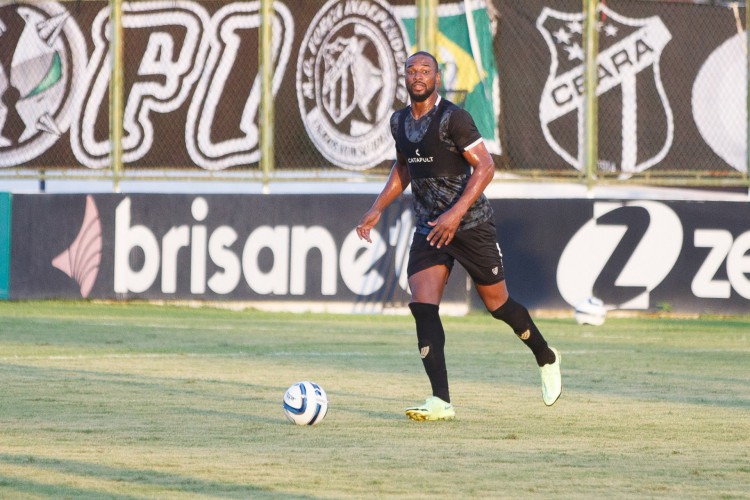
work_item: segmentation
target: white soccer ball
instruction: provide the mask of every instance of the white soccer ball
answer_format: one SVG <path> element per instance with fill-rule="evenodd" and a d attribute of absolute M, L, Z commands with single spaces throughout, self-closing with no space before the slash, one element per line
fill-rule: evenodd
<path fill-rule="evenodd" d="M 298 425 L 314 425 L 319 423 L 325 418 L 328 408 L 328 401 L 326 393 L 318 384 L 310 381 L 303 381 L 295 383 L 287 389 L 283 399 L 283 406 L 284 412 L 288 420 Z"/>
<path fill-rule="evenodd" d="M 602 325 L 605 321 L 607 312 L 602 300 L 595 297 L 590 297 L 575 307 L 575 320 L 580 325 L 585 325 L 583 324 L 598 326 Z"/>

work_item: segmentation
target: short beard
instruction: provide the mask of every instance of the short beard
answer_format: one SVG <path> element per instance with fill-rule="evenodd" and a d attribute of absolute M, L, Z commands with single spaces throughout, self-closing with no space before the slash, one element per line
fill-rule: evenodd
<path fill-rule="evenodd" d="M 409 91 L 409 95 L 412 102 L 423 102 L 430 98 L 435 92 L 435 88 L 430 89 L 426 89 L 430 91 L 420 95 L 416 95 Z"/>
<path fill-rule="evenodd" d="M 435 93 L 435 92 L 434 88 L 433 91 L 429 93 L 425 92 L 424 94 L 419 95 L 415 95 L 410 92 L 409 93 L 409 97 L 411 98 L 412 102 L 423 102 L 430 98 L 431 95 Z"/>

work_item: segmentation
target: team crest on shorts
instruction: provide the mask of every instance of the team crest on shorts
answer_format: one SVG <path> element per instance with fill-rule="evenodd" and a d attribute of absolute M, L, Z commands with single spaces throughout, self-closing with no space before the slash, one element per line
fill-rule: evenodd
<path fill-rule="evenodd" d="M 320 10 L 308 28 L 301 46 L 297 66 L 297 95 L 301 116 L 308 135 L 320 153 L 334 165 L 351 170 L 364 170 L 392 157 L 393 143 L 389 125 L 390 115 L 407 104 L 408 96 L 404 81 L 404 67 L 407 56 L 407 36 L 403 25 L 387 3 L 378 0 L 330 0 Z"/>

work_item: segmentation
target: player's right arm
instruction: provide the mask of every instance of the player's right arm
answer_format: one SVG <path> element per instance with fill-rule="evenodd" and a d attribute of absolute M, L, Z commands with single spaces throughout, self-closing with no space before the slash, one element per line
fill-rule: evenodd
<path fill-rule="evenodd" d="M 361 218 L 356 228 L 356 231 L 359 238 L 371 243 L 370 232 L 373 227 L 377 224 L 383 211 L 395 200 L 402 194 L 411 181 L 406 161 L 402 154 L 397 151 L 397 158 L 393 165 L 388 178 L 382 190 L 371 207 Z"/>

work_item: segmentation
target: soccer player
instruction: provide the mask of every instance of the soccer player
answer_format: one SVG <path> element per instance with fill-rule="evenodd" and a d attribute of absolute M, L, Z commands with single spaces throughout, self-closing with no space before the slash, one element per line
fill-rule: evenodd
<path fill-rule="evenodd" d="M 411 246 L 407 271 L 411 298 L 409 306 L 415 321 L 419 351 L 433 393 L 423 404 L 406 409 L 406 415 L 413 420 L 447 420 L 455 418 L 455 409 L 451 403 L 444 350 L 445 334 L 439 314 L 439 307 L 447 280 L 455 261 L 459 262 L 469 274 L 483 303 L 493 317 L 506 323 L 531 350 L 541 371 L 543 402 L 549 406 L 556 402 L 561 392 L 560 353 L 549 346 L 530 316 L 528 310 L 510 297 L 506 285 L 501 253 L 497 240 L 492 208 L 483 192 L 494 176 L 494 163 L 470 114 L 440 96 L 437 91 L 442 80 L 434 55 L 420 51 L 407 58 L 405 81 L 411 104 L 391 116 L 391 131 L 396 143 L 396 158 L 384 187 L 369 210 L 363 214 L 356 228 L 359 238 L 371 242 L 370 231 L 378 222 L 383 211 L 411 184 L 416 227 Z"/>

